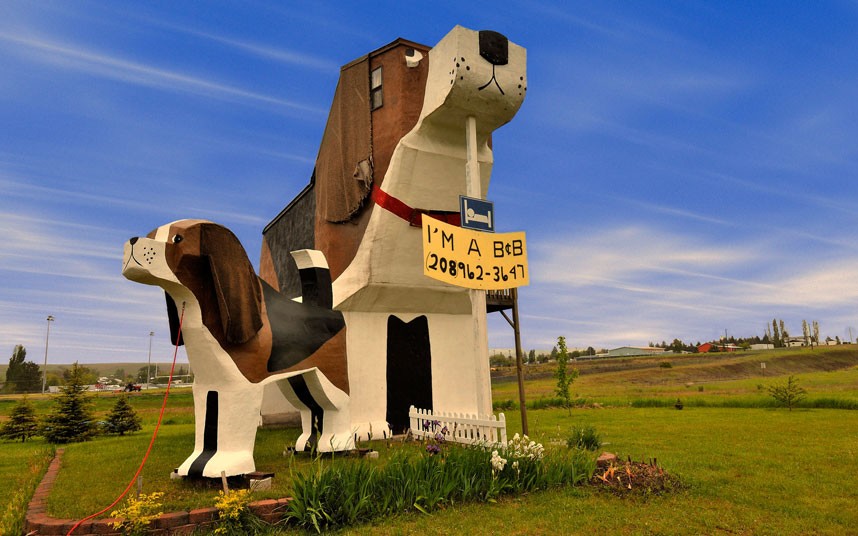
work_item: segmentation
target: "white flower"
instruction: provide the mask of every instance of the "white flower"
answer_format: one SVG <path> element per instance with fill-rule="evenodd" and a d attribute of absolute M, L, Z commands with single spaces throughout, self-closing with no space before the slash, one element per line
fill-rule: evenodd
<path fill-rule="evenodd" d="M 494 473 L 499 472 L 503 470 L 507 462 L 508 461 L 500 456 L 497 450 L 492 452 L 491 460 L 490 460 Z"/>

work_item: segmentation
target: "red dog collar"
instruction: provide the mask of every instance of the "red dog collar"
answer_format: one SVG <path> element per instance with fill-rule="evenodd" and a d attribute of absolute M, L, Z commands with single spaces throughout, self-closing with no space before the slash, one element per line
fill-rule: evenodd
<path fill-rule="evenodd" d="M 425 214 L 433 218 L 454 226 L 461 226 L 461 218 L 460 213 L 456 212 L 442 211 L 435 211 L 418 208 L 413 208 L 396 198 L 381 190 L 378 184 L 374 184 L 371 195 L 374 202 L 378 205 L 406 221 L 413 227 L 422 227 L 422 216 Z"/>

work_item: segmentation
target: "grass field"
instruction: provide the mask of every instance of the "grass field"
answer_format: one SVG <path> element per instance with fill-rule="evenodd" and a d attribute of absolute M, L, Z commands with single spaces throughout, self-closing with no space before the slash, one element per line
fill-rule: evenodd
<path fill-rule="evenodd" d="M 671 407 L 678 397 L 687 405 L 699 404 L 756 407 L 772 405 L 773 401 L 768 395 L 767 387 L 783 380 L 786 375 L 793 374 L 799 376 L 802 386 L 808 390 L 808 406 L 814 399 L 833 398 L 858 405 L 858 345 L 845 345 L 840 347 L 825 347 L 813 350 L 802 349 L 740 354 L 717 354 L 698 357 L 694 354 L 626 360 L 607 364 L 595 361 L 572 364 L 582 372 L 571 388 L 573 398 L 583 399 L 587 402 L 613 406 L 631 405 L 637 400 L 665 400 Z M 551 376 L 551 364 L 527 368 L 531 370 L 527 383 L 526 396 L 528 401 L 554 396 L 556 382 Z M 493 400 L 518 400 L 517 384 L 511 372 L 493 384 Z M 669 368 L 661 367 L 661 363 L 671 363 Z M 764 370 L 759 363 L 767 363 Z"/>
<path fill-rule="evenodd" d="M 572 385 L 573 392 L 588 403 L 582 408 L 534 410 L 527 412 L 531 434 L 551 448 L 560 448 L 573 426 L 594 425 L 608 450 L 637 460 L 657 458 L 659 464 L 688 484 L 688 489 L 665 496 L 622 498 L 584 487 L 536 493 L 490 505 L 458 505 L 430 516 L 411 514 L 352 529 L 347 534 L 499 533 L 526 534 L 858 534 L 858 489 L 854 486 L 858 472 L 858 410 L 800 408 L 791 412 L 774 408 L 765 388 L 794 373 L 808 392 L 808 403 L 816 399 L 836 400 L 846 406 L 858 402 L 858 351 L 848 347 L 822 350 L 711 357 L 676 356 L 669 367 L 658 366 L 663 360 L 633 362 L 634 371 L 610 364 L 581 364 L 582 376 Z M 131 402 L 144 419 L 144 430 L 128 438 L 101 437 L 87 443 L 66 446 L 63 468 L 49 502 L 49 513 L 58 517 L 83 517 L 106 506 L 126 485 L 145 450 L 160 406 L 160 398 L 152 394 L 132 396 Z M 170 471 L 190 452 L 193 441 L 192 403 L 189 391 L 172 392 L 166 420 L 144 475 L 144 492 L 165 491 L 166 509 L 212 506 L 216 490 L 168 480 Z M 258 469 L 277 472 L 275 489 L 256 497 L 279 497 L 286 492 L 290 472 L 310 463 L 305 457 L 283 458 L 283 447 L 297 436 L 297 430 L 261 430 L 258 435 L 256 456 Z M 25 444 L 0 442 L 0 504 L 5 504 L 14 493 L 5 486 L 27 471 L 28 460 L 47 446 L 38 438 Z M 526 383 L 528 399 L 553 396 L 554 380 L 535 377 Z M 494 400 L 516 399 L 516 382 L 495 382 Z M 521 428 L 519 412 L 506 411 L 510 435 Z M 97 412 L 106 413 L 113 404 L 112 396 L 96 398 Z M 30 396 L 40 414 L 49 410 L 50 401 Z M 7 416 L 14 402 L 0 398 L 0 418 Z M 671 402 L 663 407 L 634 407 L 653 400 Z M 386 456 L 400 445 L 374 444 Z M 671 407 L 677 397 L 686 404 L 681 412 Z M 531 370 L 532 376 L 550 373 L 550 368 Z"/>

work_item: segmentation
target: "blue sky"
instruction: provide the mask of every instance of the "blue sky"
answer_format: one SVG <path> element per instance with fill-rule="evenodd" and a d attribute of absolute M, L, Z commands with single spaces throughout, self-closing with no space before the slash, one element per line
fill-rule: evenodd
<path fill-rule="evenodd" d="M 171 358 L 162 294 L 155 288 L 128 282 L 120 274 L 122 243 L 167 222 L 184 217 L 207 218 L 233 228 L 258 266 L 262 229 L 309 180 L 340 66 L 399 37 L 433 46 L 455 25 L 499 31 L 528 50 L 528 96 L 515 120 L 495 133 L 495 166 L 488 198 L 495 202 L 499 231 L 527 231 L 532 285 L 520 290 L 524 347 L 549 349 L 562 334 L 572 346 L 616 347 L 665 340 L 706 341 L 723 335 L 760 336 L 772 318 L 783 318 L 792 334 L 800 334 L 802 319 L 819 321 L 822 335 L 847 339 L 858 324 L 858 180 L 858 3 L 844 2 L 438 2 L 419 4 L 400 2 L 7 2 L 0 12 L 0 353 L 23 343 L 36 363 L 44 358 L 46 316 L 51 313 L 50 362 L 146 361 L 150 331 L 155 331 L 153 361 Z M 512 330 L 498 314 L 490 315 L 490 347 L 512 347 Z"/>

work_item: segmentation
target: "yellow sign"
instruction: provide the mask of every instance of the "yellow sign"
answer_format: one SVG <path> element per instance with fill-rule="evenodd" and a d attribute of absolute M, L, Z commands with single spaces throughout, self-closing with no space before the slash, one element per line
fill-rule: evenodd
<path fill-rule="evenodd" d="M 432 278 L 454 285 L 473 289 L 499 290 L 529 285 L 525 232 L 495 234 L 470 230 L 444 223 L 423 214 L 423 238 L 424 274 Z"/>

